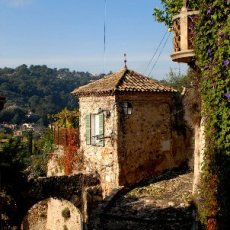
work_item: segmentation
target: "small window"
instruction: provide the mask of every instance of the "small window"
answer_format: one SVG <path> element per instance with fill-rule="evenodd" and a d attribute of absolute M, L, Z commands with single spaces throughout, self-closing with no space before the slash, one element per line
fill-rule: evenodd
<path fill-rule="evenodd" d="M 124 102 L 122 106 L 123 107 L 123 111 L 125 115 L 131 115 L 132 113 L 132 108 L 133 108 L 131 103 L 129 102 Z"/>
<path fill-rule="evenodd" d="M 102 113 L 98 114 L 92 114 L 86 115 L 86 143 L 89 145 L 104 146 L 104 114 Z"/>

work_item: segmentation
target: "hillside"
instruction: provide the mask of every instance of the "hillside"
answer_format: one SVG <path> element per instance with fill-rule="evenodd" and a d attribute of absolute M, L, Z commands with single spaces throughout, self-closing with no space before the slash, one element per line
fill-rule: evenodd
<path fill-rule="evenodd" d="M 95 76 L 87 72 L 81 72 L 71 71 L 68 69 L 53 69 L 46 66 L 32 65 L 29 67 L 22 65 L 14 69 L 12 68 L 4 68 L 0 69 L 0 95 L 6 97 L 6 103 L 4 109 L 0 113 L 0 122 L 9 122 L 19 124 L 26 122 L 33 122 L 41 124 L 47 124 L 49 114 L 54 114 L 60 111 L 65 107 L 72 109 L 76 108 L 77 104 L 76 98 L 75 98 L 69 93 L 77 87 L 85 84 L 93 80 L 100 78 L 100 76 Z"/>

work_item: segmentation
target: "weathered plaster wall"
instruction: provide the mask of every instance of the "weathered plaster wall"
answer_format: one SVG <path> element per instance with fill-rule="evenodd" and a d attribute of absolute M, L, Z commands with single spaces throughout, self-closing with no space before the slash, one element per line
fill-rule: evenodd
<path fill-rule="evenodd" d="M 129 94 L 117 96 L 117 100 L 121 106 L 123 101 L 127 101 L 131 102 L 133 109 L 131 115 L 125 115 L 120 108 L 119 112 L 119 128 L 118 137 L 119 164 L 121 165 L 121 169 L 119 173 L 119 183 L 122 185 L 135 183 L 153 174 L 156 174 L 168 168 L 174 167 L 175 163 L 172 154 L 172 141 L 171 118 L 170 106 L 171 100 L 170 94 L 161 94 L 158 93 L 154 94 Z"/>
<path fill-rule="evenodd" d="M 78 151 L 83 151 L 85 159 L 84 160 L 87 173 L 88 172 L 98 172 L 100 176 L 101 181 L 101 185 L 104 192 L 104 196 L 110 193 L 113 188 L 118 186 L 118 178 L 117 149 L 117 120 L 115 100 L 114 96 L 106 96 L 102 97 L 81 97 L 80 100 L 80 150 Z M 104 119 L 104 127 L 105 145 L 104 147 L 89 145 L 86 144 L 86 122 L 85 118 L 88 113 L 97 114 L 99 109 L 110 111 L 110 116 Z"/>
<path fill-rule="evenodd" d="M 202 170 L 202 164 L 204 160 L 205 143 L 204 126 L 204 118 L 202 118 L 200 124 L 201 125 L 196 125 L 194 129 L 195 136 L 195 140 L 194 157 L 194 169 L 193 188 L 193 194 L 195 194 L 197 193 L 200 182 Z"/>
<path fill-rule="evenodd" d="M 83 229 L 83 225 L 80 211 L 76 209 L 76 207 L 68 201 L 55 199 L 51 198 L 49 201 L 48 205 L 47 218 L 46 228 L 44 229 L 50 230 L 54 230 L 52 229 L 59 230 L 81 230 Z M 68 216 L 68 212 L 69 210 L 69 214 Z"/>

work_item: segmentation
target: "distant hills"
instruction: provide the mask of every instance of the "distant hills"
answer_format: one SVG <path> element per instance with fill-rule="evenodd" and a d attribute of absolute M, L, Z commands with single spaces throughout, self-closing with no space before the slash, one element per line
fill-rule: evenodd
<path fill-rule="evenodd" d="M 78 86 L 86 84 L 91 81 L 96 80 L 104 76 L 105 75 L 95 76 L 88 72 L 81 72 L 71 71 L 67 68 L 59 69 L 54 68 L 54 69 L 48 67 L 44 65 L 35 65 L 27 66 L 23 64 L 14 69 L 12 68 L 0 68 L 0 95 L 6 97 L 6 103 L 3 110 L 0 113 L 0 122 L 8 122 L 16 124 L 20 124 L 26 122 L 32 123 L 32 122 L 44 125 L 48 125 L 49 114 L 54 114 L 61 111 L 65 107 L 71 110 L 77 107 L 77 99 L 69 93 Z"/>

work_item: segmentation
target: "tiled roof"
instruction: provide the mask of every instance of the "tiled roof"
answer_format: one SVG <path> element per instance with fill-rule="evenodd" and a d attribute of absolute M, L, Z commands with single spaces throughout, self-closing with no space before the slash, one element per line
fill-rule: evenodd
<path fill-rule="evenodd" d="M 163 85 L 154 80 L 136 72 L 135 71 L 124 68 L 115 73 L 108 75 L 103 78 L 88 84 L 80 87 L 74 90 L 72 93 L 79 96 L 97 95 L 102 94 L 111 95 L 117 92 L 176 92 L 176 90 L 171 87 Z"/>

